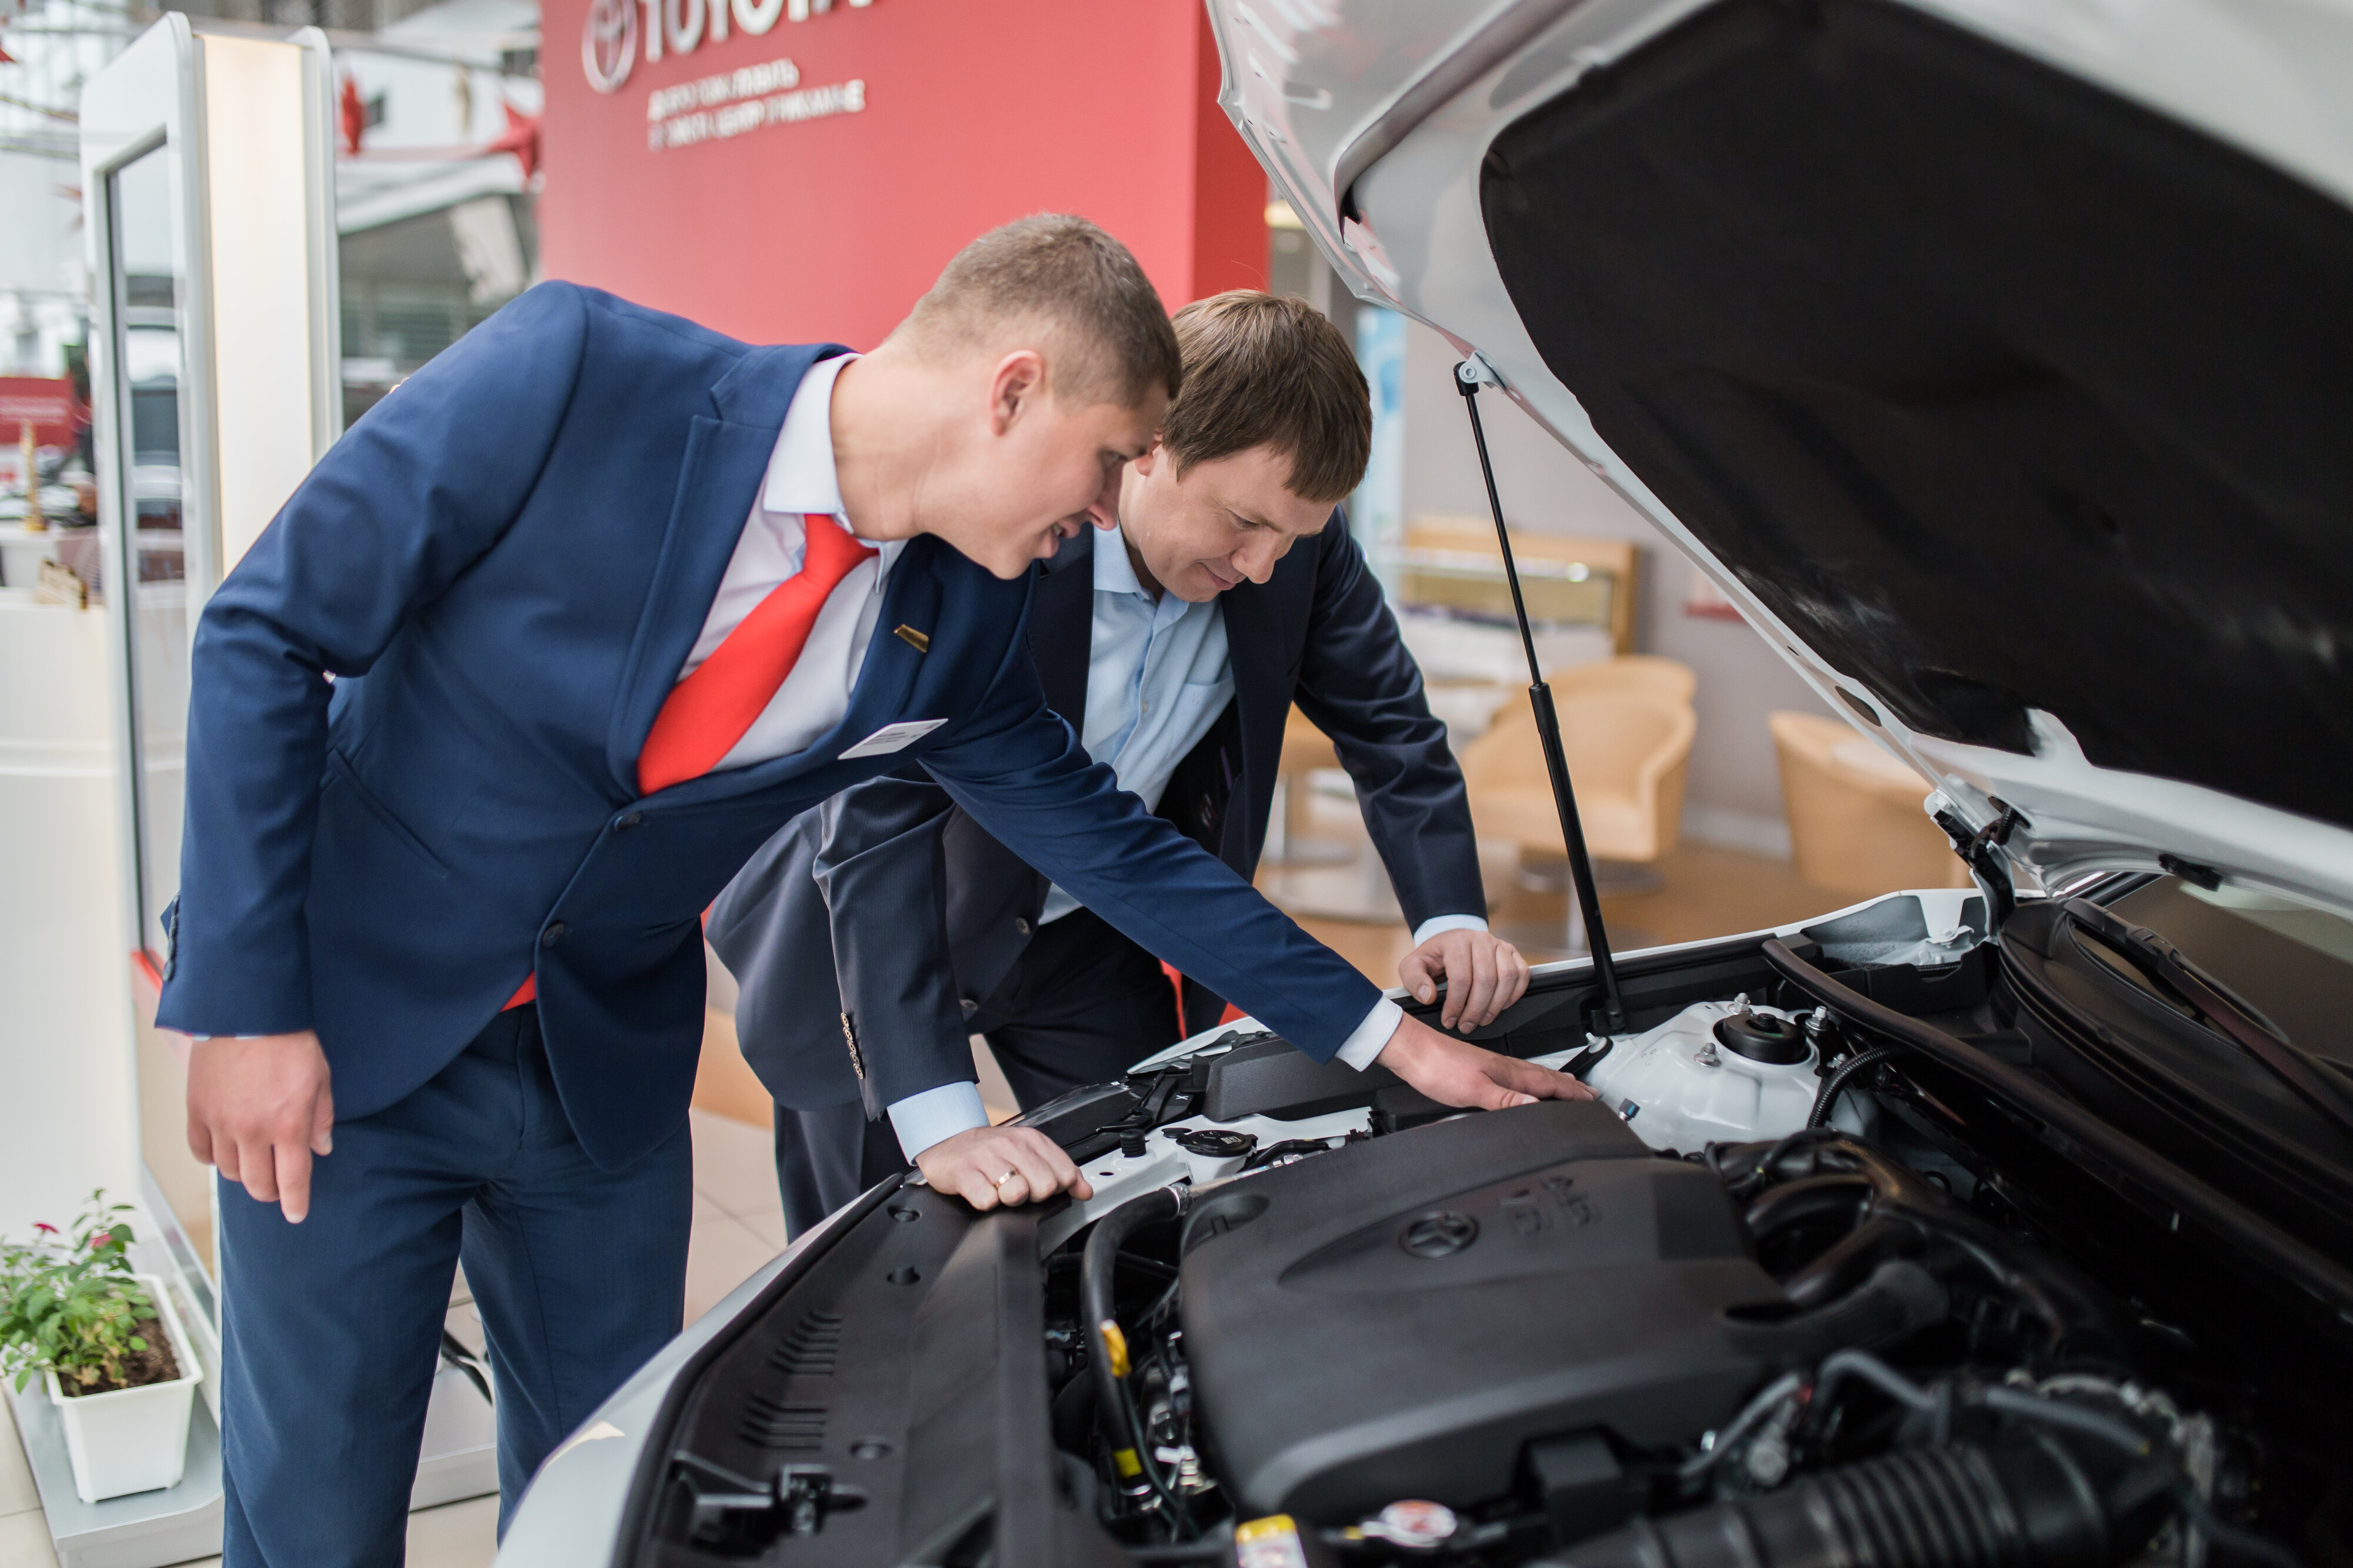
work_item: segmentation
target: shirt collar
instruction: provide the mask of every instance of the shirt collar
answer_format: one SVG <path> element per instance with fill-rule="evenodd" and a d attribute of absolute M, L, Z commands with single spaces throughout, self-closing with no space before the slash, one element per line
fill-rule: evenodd
<path fill-rule="evenodd" d="M 842 518 L 844 509 L 833 453 L 829 416 L 831 391 L 841 369 L 860 355 L 852 353 L 818 361 L 805 373 L 789 405 L 767 468 L 761 497 L 762 509 L 772 514 L 823 514 Z"/>
<path fill-rule="evenodd" d="M 1098 533 L 1093 545 L 1093 587 L 1096 592 L 1134 595 L 1151 603 L 1151 597 L 1142 586 L 1134 572 L 1122 531 L 1115 529 Z"/>

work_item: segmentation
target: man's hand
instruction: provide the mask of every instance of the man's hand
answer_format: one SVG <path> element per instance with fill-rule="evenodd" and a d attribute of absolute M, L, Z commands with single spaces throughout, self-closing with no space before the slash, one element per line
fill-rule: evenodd
<path fill-rule="evenodd" d="M 1066 1190 L 1082 1201 L 1092 1197 L 1092 1188 L 1061 1148 L 1034 1128 L 992 1127 L 971 1128 L 923 1150 L 914 1162 L 932 1188 L 959 1195 L 979 1211 L 1039 1201 Z"/>
<path fill-rule="evenodd" d="M 239 1038 L 222 1037 L 194 1042 L 189 1059 L 187 1099 L 189 1148 L 199 1161 L 215 1166 L 229 1180 L 240 1182 L 256 1202 L 279 1202 L 288 1222 L 299 1224 L 308 1215 L 312 1156 L 331 1153 L 333 1114 L 329 1067 L 315 1033 L 302 1033 Z"/>
<path fill-rule="evenodd" d="M 1409 1016 L 1403 1020 L 1376 1060 L 1428 1098 L 1449 1106 L 1494 1110 L 1529 1103 L 1540 1099 L 1587 1100 L 1596 1098 L 1595 1091 L 1574 1078 L 1480 1047 L 1440 1033 Z"/>
<path fill-rule="evenodd" d="M 1482 931 L 1455 930 L 1435 935 L 1400 961 L 1398 972 L 1404 988 L 1424 1005 L 1437 997 L 1439 981 L 1445 982 L 1445 1000 L 1440 1016 L 1441 1026 L 1467 1033 L 1490 1023 L 1525 993 L 1529 980 L 1529 965 L 1514 945 Z"/>

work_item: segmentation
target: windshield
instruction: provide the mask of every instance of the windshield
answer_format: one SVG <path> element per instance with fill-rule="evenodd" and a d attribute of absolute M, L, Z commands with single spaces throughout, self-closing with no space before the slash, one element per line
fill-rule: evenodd
<path fill-rule="evenodd" d="M 2227 885 L 2209 890 L 2165 876 L 2108 904 L 2116 915 L 2166 937 L 2189 959 L 2252 1005 L 2304 1051 L 2342 1067 L 2353 1067 L 2353 921 L 2279 898 Z"/>

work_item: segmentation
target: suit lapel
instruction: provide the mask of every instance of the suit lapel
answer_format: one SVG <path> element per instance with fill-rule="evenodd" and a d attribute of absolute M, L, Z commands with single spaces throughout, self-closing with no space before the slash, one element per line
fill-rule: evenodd
<path fill-rule="evenodd" d="M 756 497 L 794 393 L 811 363 L 840 350 L 834 344 L 753 349 L 711 389 L 713 416 L 693 417 L 674 505 L 623 675 L 607 739 L 607 764 L 625 795 L 637 796 L 637 760 L 658 713 L 702 630 Z"/>
<path fill-rule="evenodd" d="M 1278 765 L 1291 696 L 1279 579 L 1263 586 L 1239 588 L 1221 596 L 1242 744 L 1244 778 L 1271 775 Z"/>
<path fill-rule="evenodd" d="M 912 542 L 894 567 L 876 627 L 842 721 L 798 754 L 776 760 L 784 765 L 773 776 L 758 781 L 761 785 L 836 760 L 839 752 L 860 742 L 883 726 L 902 719 L 956 718 L 955 713 L 908 713 L 906 704 L 928 653 L 896 635 L 896 628 L 903 625 L 928 635 L 937 630 L 943 595 L 935 566 L 937 551 L 946 548 L 932 538 L 919 537 Z"/>
<path fill-rule="evenodd" d="M 1042 569 L 1032 600 L 1028 641 L 1048 705 L 1066 719 L 1075 731 L 1083 730 L 1092 650 L 1093 593 L 1092 551 L 1107 540 L 1091 527 L 1064 544 Z"/>

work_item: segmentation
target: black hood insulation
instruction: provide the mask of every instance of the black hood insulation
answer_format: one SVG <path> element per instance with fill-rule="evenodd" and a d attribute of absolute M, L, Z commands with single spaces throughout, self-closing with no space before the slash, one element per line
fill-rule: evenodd
<path fill-rule="evenodd" d="M 2164 117 L 1942 22 L 1879 0 L 1732 0 L 1706 10 L 1505 129 L 1482 170 L 1483 218 L 1504 282 L 1543 357 L 1614 449 L 1690 530 L 1824 660 L 1866 683 L 1916 732 L 2028 752 L 2030 708 L 2057 715 L 2096 765 L 2179 779 L 2343 826 L 2353 823 L 2353 213 L 2295 179 Z"/>

